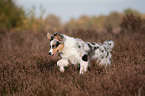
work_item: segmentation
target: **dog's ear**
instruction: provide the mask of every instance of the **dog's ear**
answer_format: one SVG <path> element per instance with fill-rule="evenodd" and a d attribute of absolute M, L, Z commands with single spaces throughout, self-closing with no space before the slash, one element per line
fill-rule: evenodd
<path fill-rule="evenodd" d="M 47 35 L 47 37 L 50 41 L 51 39 L 52 34 L 48 32 Z"/>
<path fill-rule="evenodd" d="M 62 41 L 63 37 L 63 35 L 58 33 L 54 33 L 54 38 L 60 41 Z"/>

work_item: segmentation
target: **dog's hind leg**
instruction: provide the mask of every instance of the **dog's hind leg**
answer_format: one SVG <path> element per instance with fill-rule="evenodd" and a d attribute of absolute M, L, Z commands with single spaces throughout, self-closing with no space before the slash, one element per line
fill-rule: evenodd
<path fill-rule="evenodd" d="M 80 66 L 80 74 L 82 74 L 87 71 L 88 67 L 88 62 L 86 61 L 81 61 Z"/>
<path fill-rule="evenodd" d="M 68 64 L 68 60 L 64 59 L 60 59 L 62 60 L 57 61 L 57 66 L 61 67 L 60 68 L 60 71 L 63 72 L 64 72 L 64 67 L 67 66 L 68 66 L 69 62 Z"/>

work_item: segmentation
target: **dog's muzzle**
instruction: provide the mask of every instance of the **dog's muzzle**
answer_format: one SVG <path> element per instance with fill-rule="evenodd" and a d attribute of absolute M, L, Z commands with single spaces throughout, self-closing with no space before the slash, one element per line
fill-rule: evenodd
<path fill-rule="evenodd" d="M 56 57 L 58 55 L 59 51 L 58 49 L 53 55 L 50 51 L 48 54 L 54 57 Z"/>
<path fill-rule="evenodd" d="M 47 53 L 50 55 L 51 55 L 51 52 Z"/>

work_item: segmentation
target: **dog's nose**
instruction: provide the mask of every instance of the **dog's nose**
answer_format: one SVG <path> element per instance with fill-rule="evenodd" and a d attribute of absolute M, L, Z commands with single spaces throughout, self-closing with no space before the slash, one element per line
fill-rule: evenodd
<path fill-rule="evenodd" d="M 50 55 L 51 55 L 51 52 L 47 53 Z"/>

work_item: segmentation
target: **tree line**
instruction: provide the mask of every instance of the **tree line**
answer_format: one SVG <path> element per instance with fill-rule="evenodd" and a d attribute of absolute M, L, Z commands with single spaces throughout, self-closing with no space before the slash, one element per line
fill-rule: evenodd
<path fill-rule="evenodd" d="M 126 9 L 121 13 L 117 12 L 112 12 L 108 15 L 107 16 L 103 15 L 97 16 L 90 16 L 84 15 L 77 19 L 72 18 L 67 22 L 64 24 L 62 23 L 60 18 L 57 16 L 53 14 L 49 14 L 46 18 L 43 18 L 43 16 L 45 12 L 45 10 L 41 9 L 41 13 L 40 17 L 36 17 L 35 12 L 35 7 L 33 7 L 27 12 L 26 12 L 21 8 L 17 6 L 13 0 L 0 0 L 0 29 L 14 29 L 18 30 L 20 29 L 38 31 L 42 30 L 47 31 L 51 30 L 53 31 L 57 31 L 63 29 L 71 30 L 80 29 L 93 29 L 102 30 L 105 28 L 112 27 L 116 29 L 120 28 L 120 24 L 124 16 L 127 15 L 131 14 L 136 17 L 138 17 L 145 18 L 145 14 L 143 14 L 136 10 L 130 8 Z"/>

